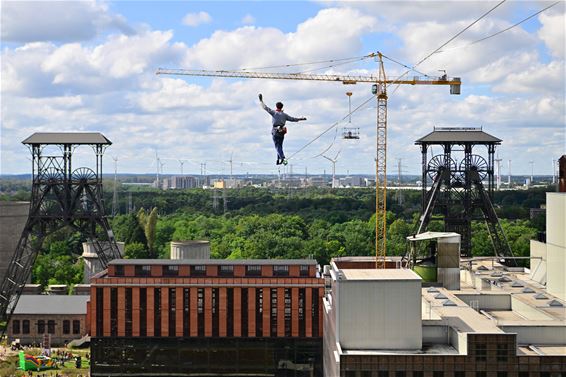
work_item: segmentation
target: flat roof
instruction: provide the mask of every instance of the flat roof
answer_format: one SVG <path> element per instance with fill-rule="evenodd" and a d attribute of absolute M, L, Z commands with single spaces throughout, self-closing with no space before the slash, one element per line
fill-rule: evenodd
<path fill-rule="evenodd" d="M 64 144 L 88 144 L 86 145 L 99 144 L 110 145 L 113 143 L 102 134 L 97 132 L 36 132 L 21 142 L 24 144 L 53 144 L 57 145 Z"/>
<path fill-rule="evenodd" d="M 460 237 L 460 234 L 453 232 L 425 232 L 419 234 L 408 236 L 405 238 L 410 241 L 425 240 L 453 237 Z"/>
<path fill-rule="evenodd" d="M 413 355 L 417 354 L 436 355 L 456 355 L 460 353 L 453 346 L 446 344 L 423 344 L 421 349 L 415 350 L 389 350 L 385 349 L 367 350 L 352 350 L 342 349 L 341 355 Z"/>
<path fill-rule="evenodd" d="M 382 281 L 394 280 L 407 281 L 407 280 L 414 281 L 421 281 L 421 277 L 411 270 L 407 269 L 343 269 L 339 271 L 346 280 L 359 280 Z"/>
<path fill-rule="evenodd" d="M 454 292 L 438 286 L 435 291 L 428 291 L 428 288 L 422 288 L 422 297 L 424 301 L 425 310 L 433 311 L 444 321 L 450 326 L 456 329 L 460 332 L 475 333 L 494 333 L 501 334 L 505 331 L 496 326 L 495 322 L 489 319 L 469 306 L 455 295 Z M 448 300 L 454 305 L 445 305 Z"/>
<path fill-rule="evenodd" d="M 315 265 L 318 263 L 313 259 L 244 259 L 246 260 L 238 259 L 177 259 L 114 259 L 107 264 L 112 265 Z"/>
<path fill-rule="evenodd" d="M 522 345 L 518 347 L 519 354 L 526 355 L 534 355 L 555 356 L 562 356 L 566 355 L 566 346 L 554 345 L 544 345 L 533 344 L 529 345 Z"/>
<path fill-rule="evenodd" d="M 90 299 L 90 295 L 21 295 L 13 314 L 41 314 L 45 315 L 82 314 L 86 314 L 87 310 L 87 303 Z"/>
<path fill-rule="evenodd" d="M 466 143 L 492 143 L 499 144 L 502 140 L 491 135 L 481 130 L 468 130 L 464 129 L 460 130 L 456 129 L 435 129 L 434 131 L 423 137 L 415 141 L 415 144 L 432 143 L 459 143 L 457 142 Z"/>

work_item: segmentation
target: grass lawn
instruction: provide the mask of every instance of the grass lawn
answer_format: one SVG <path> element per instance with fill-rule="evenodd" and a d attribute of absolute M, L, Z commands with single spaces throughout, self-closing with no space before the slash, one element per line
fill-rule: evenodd
<path fill-rule="evenodd" d="M 66 362 L 63 367 L 59 367 L 58 369 L 45 370 L 37 372 L 32 370 L 32 376 L 47 376 L 52 377 L 57 373 L 61 376 L 75 377 L 80 376 L 87 376 L 89 372 L 89 360 L 85 357 L 87 353 L 91 353 L 89 349 L 84 349 L 78 350 L 74 349 L 68 351 L 72 352 L 73 356 L 81 356 L 82 362 L 81 368 L 77 369 L 75 366 L 75 361 L 73 360 Z M 24 376 L 28 376 L 29 371 L 24 371 L 17 369 L 19 365 L 17 352 L 7 354 L 6 360 L 0 361 L 0 376 L 5 377 L 9 377 L 14 376 L 19 377 Z M 40 355 L 40 349 L 28 349 L 24 352 L 34 355 Z M 56 356 L 55 352 L 53 352 L 53 356 Z"/>

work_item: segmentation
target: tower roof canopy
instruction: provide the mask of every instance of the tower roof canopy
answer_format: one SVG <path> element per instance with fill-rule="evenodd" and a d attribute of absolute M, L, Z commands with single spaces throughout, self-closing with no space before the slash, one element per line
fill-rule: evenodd
<path fill-rule="evenodd" d="M 93 145 L 97 144 L 110 145 L 113 143 L 102 134 L 97 132 L 69 132 L 65 133 L 61 132 L 36 132 L 21 142 L 24 144 L 52 144 L 56 145 L 67 144 L 80 144 Z"/>
<path fill-rule="evenodd" d="M 433 131 L 427 135 L 415 141 L 415 144 L 436 144 L 451 143 L 455 144 L 460 143 L 491 144 L 499 144 L 502 140 L 491 135 L 481 130 L 481 128 L 435 128 Z"/>

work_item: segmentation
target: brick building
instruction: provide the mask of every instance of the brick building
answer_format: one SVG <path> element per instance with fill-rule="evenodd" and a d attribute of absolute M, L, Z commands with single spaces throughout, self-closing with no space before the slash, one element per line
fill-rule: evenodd
<path fill-rule="evenodd" d="M 79 339 L 87 333 L 87 306 L 88 296 L 48 295 L 22 295 L 19 300 L 14 312 L 10 319 L 7 333 L 9 342 L 19 338 L 22 345 L 39 344 L 43 341 L 44 334 L 51 334 L 51 345 L 63 345 L 74 339 Z"/>
<path fill-rule="evenodd" d="M 218 375 L 239 373 L 260 375 L 301 376 L 321 375 L 323 279 L 317 277 L 317 266 L 315 260 L 115 260 L 110 262 L 107 275 L 92 279 L 89 311 L 92 354 L 91 376 L 102 376 L 117 372 L 124 374 L 157 373 L 209 373 Z"/>

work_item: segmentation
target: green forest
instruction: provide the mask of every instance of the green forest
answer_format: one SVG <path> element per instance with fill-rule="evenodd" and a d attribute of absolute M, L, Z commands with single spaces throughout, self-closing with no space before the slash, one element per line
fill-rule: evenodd
<path fill-rule="evenodd" d="M 142 191 L 119 191 L 119 214 L 109 220 L 117 240 L 125 242 L 125 258 L 169 258 L 169 241 L 205 239 L 210 241 L 213 258 L 314 258 L 321 264 L 327 264 L 332 257 L 373 255 L 375 235 L 375 193 L 373 189 L 322 189 L 276 190 L 253 188 L 228 190 L 227 211 L 224 212 L 221 193 L 218 206 L 213 207 L 212 190 L 199 189 L 159 191 L 146 189 Z M 544 231 L 544 216 L 529 220 L 529 208 L 538 208 L 545 202 L 545 189 L 502 191 L 495 193 L 494 204 L 515 255 L 528 256 L 529 243 L 540 231 Z M 47 239 L 34 267 L 32 281 L 41 284 L 74 284 L 82 282 L 82 236 L 69 229 L 64 229 Z M 388 228 L 387 255 L 402 255 L 407 247 L 405 238 L 413 233 L 420 210 L 420 190 L 404 190 L 400 200 L 398 191 L 390 190 L 388 194 L 387 224 Z M 494 255 L 485 223 L 478 221 L 473 224 L 473 255 Z M 106 211 L 111 212 L 112 195 L 107 192 L 105 196 Z M 432 221 L 428 230 L 443 230 L 443 225 L 437 221 Z M 125 213 L 128 206 L 131 213 Z"/>

